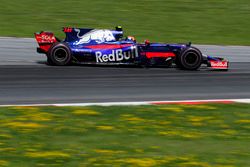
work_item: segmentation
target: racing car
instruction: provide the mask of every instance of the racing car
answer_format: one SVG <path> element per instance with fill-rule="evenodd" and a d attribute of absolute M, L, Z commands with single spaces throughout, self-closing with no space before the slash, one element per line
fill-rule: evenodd
<path fill-rule="evenodd" d="M 215 69 L 227 70 L 229 62 L 223 58 L 204 55 L 198 48 L 192 46 L 191 43 L 183 44 L 155 43 L 151 43 L 148 39 L 143 43 L 138 43 L 134 37 L 130 36 L 123 38 L 123 30 L 121 26 L 117 26 L 114 30 L 104 29 L 77 28 L 65 27 L 62 29 L 66 35 L 65 39 L 61 40 L 54 36 L 53 32 L 44 32 L 44 31 L 34 34 L 39 46 L 36 52 L 46 54 L 47 58 L 47 64 L 51 65 L 64 66 L 74 63 L 85 64 L 115 64 L 119 65 L 123 64 L 128 65 L 130 64 L 150 67 L 159 66 L 169 67 L 175 64 L 177 68 L 188 70 L 198 70 L 203 63 L 208 67 Z"/>

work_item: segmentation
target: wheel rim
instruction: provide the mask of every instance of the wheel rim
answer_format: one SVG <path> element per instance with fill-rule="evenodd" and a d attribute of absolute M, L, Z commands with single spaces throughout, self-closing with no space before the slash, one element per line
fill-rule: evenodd
<path fill-rule="evenodd" d="M 193 52 L 190 52 L 186 54 L 185 57 L 185 62 L 189 65 L 193 65 L 197 64 L 197 63 L 199 60 L 197 53 Z"/>
<path fill-rule="evenodd" d="M 57 48 L 54 52 L 54 57 L 56 61 L 61 62 L 66 61 L 67 57 L 68 57 L 68 53 L 67 53 L 66 49 L 62 48 Z"/>

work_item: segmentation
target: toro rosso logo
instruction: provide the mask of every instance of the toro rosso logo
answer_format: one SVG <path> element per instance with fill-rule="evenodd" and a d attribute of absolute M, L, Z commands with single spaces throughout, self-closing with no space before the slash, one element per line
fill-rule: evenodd
<path fill-rule="evenodd" d="M 135 58 L 135 56 L 132 51 L 123 52 L 123 50 L 122 49 L 118 49 L 116 50 L 112 50 L 110 54 L 103 54 L 103 53 L 99 51 L 95 52 L 96 60 L 97 63 L 108 62 L 113 62 L 127 60 Z"/>

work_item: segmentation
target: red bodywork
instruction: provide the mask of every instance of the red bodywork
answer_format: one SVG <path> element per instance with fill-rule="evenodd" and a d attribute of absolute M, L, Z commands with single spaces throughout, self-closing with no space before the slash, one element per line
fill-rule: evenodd
<path fill-rule="evenodd" d="M 223 61 L 219 61 L 209 60 L 210 65 L 212 69 L 226 69 L 224 70 L 228 69 L 228 61 L 224 60 Z"/>
<path fill-rule="evenodd" d="M 147 52 L 145 53 L 147 58 L 152 58 L 157 57 L 162 58 L 175 57 L 175 54 L 171 52 Z"/>
<path fill-rule="evenodd" d="M 73 28 L 68 27 L 64 27 L 63 30 L 65 33 L 71 33 L 73 30 Z"/>
<path fill-rule="evenodd" d="M 84 46 L 87 48 L 94 49 L 98 49 L 96 50 L 101 49 L 120 49 L 120 48 L 132 46 L 132 44 L 102 44 L 98 45 L 94 45 Z"/>
<path fill-rule="evenodd" d="M 51 47 L 53 43 L 57 42 L 56 38 L 52 32 L 43 32 L 39 33 L 35 33 L 35 37 L 37 41 L 42 52 L 47 53 L 50 48 Z"/>

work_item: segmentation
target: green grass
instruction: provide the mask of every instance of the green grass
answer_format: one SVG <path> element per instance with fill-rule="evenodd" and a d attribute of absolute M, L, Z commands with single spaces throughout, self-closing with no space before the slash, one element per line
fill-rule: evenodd
<path fill-rule="evenodd" d="M 250 166 L 250 105 L 242 104 L 231 104 L 227 105 L 219 104 L 208 104 L 204 105 L 170 105 L 148 106 L 126 106 L 100 107 L 96 106 L 90 107 L 0 107 L 0 166 L 63 166 L 67 167 L 74 166 L 137 166 L 148 167 L 153 166 L 157 167 L 162 166 L 198 166 L 202 167 L 217 166 Z"/>
<path fill-rule="evenodd" d="M 250 45 L 250 0 L 169 0 L 128 0 L 124 1 L 120 0 L 81 0 L 83 1 L 73 0 L 70 1 L 66 0 L 25 0 L 19 1 L 17 0 L 1 1 L 0 12 L 0 36 L 28 37 L 32 37 L 34 32 L 45 30 L 56 32 L 56 35 L 63 36 L 61 32 L 61 27 L 67 26 L 80 27 L 105 28 L 112 28 L 118 25 L 122 25 L 127 35 L 134 35 L 140 41 L 147 39 L 152 41 L 169 42 L 190 42 L 204 44 L 222 44 L 245 45 Z"/>

